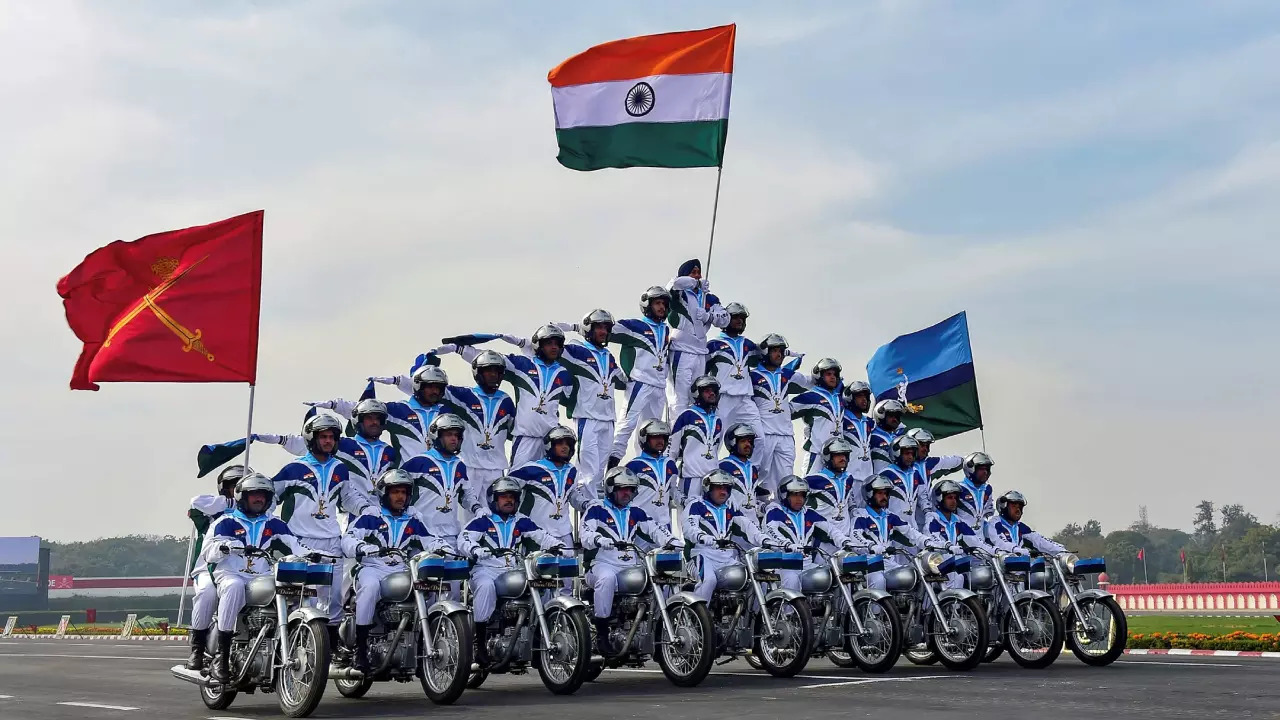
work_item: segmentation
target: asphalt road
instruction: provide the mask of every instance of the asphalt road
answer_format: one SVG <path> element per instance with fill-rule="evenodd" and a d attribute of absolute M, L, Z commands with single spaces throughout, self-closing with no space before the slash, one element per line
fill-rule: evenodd
<path fill-rule="evenodd" d="M 814 660 L 799 678 L 777 680 L 737 662 L 718 667 L 701 687 L 686 690 L 672 687 L 658 671 L 610 671 L 569 698 L 549 694 L 535 675 L 491 677 L 482 689 L 466 692 L 454 707 L 436 707 L 426 700 L 417 684 L 377 684 L 363 700 L 345 700 L 330 688 L 314 717 L 417 718 L 427 715 L 455 718 L 493 717 L 496 712 L 514 720 L 608 720 L 633 717 L 718 719 L 891 717 L 960 718 L 995 715 L 1043 720 L 1051 718 L 1280 718 L 1280 661 L 1264 659 L 1136 656 L 1102 669 L 1088 668 L 1067 653 L 1047 671 L 1025 671 L 1005 659 L 965 675 L 903 662 L 886 676 L 872 676 L 837 668 L 823 660 Z M 280 717 L 274 695 L 240 696 L 228 711 L 211 712 L 201 704 L 195 687 L 171 677 L 167 669 L 185 657 L 181 643 L 29 640 L 0 640 L 0 716 L 3 720 L 246 718 Z"/>

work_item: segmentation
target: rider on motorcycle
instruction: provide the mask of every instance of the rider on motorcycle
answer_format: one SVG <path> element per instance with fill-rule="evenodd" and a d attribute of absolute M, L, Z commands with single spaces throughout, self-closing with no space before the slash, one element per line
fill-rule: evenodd
<path fill-rule="evenodd" d="M 272 568 L 266 562 L 231 553 L 235 549 L 252 548 L 296 555 L 309 554 L 313 551 L 301 543 L 284 520 L 267 515 L 275 496 L 275 487 L 272 481 L 260 473 L 252 472 L 239 479 L 235 488 L 236 508 L 221 516 L 208 532 L 201 559 L 211 568 L 218 598 L 217 620 L 219 640 L 211 677 L 223 683 L 230 679 L 229 653 L 239 614 L 245 604 L 247 583 L 259 576 L 270 575 Z"/>
<path fill-rule="evenodd" d="M 693 544 L 692 554 L 698 563 L 699 572 L 694 594 L 709 602 L 715 591 L 717 578 L 716 571 L 720 568 L 740 561 L 738 540 L 742 540 L 754 548 L 765 544 L 766 538 L 753 520 L 730 502 L 730 495 L 736 482 L 731 476 L 719 469 L 704 476 L 702 483 L 703 495 L 686 506 L 684 517 L 684 538 Z"/>
<path fill-rule="evenodd" d="M 1029 554 L 1028 549 L 1032 549 L 1044 555 L 1055 555 L 1067 551 L 1064 546 L 1040 534 L 1021 521 L 1026 504 L 1026 500 L 1022 493 L 1012 489 L 997 499 L 995 504 L 999 518 L 993 522 L 987 524 L 986 536 L 989 543 L 1002 551 L 1023 555 Z"/>
<path fill-rule="evenodd" d="M 958 511 L 962 489 L 960 485 L 950 480 L 944 479 L 935 486 L 933 492 L 935 509 L 930 515 L 928 527 L 931 547 L 941 548 L 955 556 L 964 555 L 968 549 L 978 548 L 992 554 L 996 550 L 965 521 Z M 958 573 L 949 573 L 946 583 L 947 587 L 958 588 L 963 586 L 964 576 Z"/>
<path fill-rule="evenodd" d="M 758 518 L 764 516 L 764 505 L 769 497 L 769 492 L 761 483 L 760 470 L 751 460 L 758 439 L 755 431 L 749 423 L 737 423 L 730 426 L 725 434 L 724 443 L 730 455 L 719 462 L 719 469 L 733 476 L 737 482 L 730 500 L 741 509 L 753 512 Z"/>
<path fill-rule="evenodd" d="M 913 522 L 892 511 L 892 501 L 899 490 L 894 482 L 882 475 L 872 478 L 863 488 L 866 506 L 859 510 L 854 519 L 851 535 L 872 554 L 883 555 L 890 548 L 904 549 L 913 552 L 925 547 L 930 538 L 919 531 Z M 868 573 L 866 580 L 869 587 L 882 589 L 886 587 L 883 571 Z M 897 555 L 890 555 L 883 558 L 884 568 L 889 569 L 907 564 L 907 560 Z"/>
<path fill-rule="evenodd" d="M 349 525 L 342 541 L 343 554 L 360 563 L 355 572 L 355 624 L 356 642 L 354 667 L 363 672 L 369 672 L 368 637 L 373 625 L 383 577 L 406 570 L 404 562 L 397 555 L 380 555 L 380 550 L 396 548 L 404 550 L 411 557 L 419 552 L 435 552 L 452 549 L 446 540 L 432 535 L 417 513 L 409 506 L 415 479 L 403 469 L 389 469 L 377 479 L 375 487 L 381 508 L 381 515 L 362 515 Z"/>
<path fill-rule="evenodd" d="M 806 481 L 793 474 L 783 478 L 779 488 L 780 501 L 771 506 L 765 518 L 765 533 L 790 552 L 802 552 L 806 554 L 805 569 L 822 564 L 814 559 L 816 549 L 821 546 L 832 546 L 851 551 L 853 546 L 844 528 L 837 524 L 829 522 L 821 513 L 807 505 L 810 488 Z M 799 592 L 801 588 L 801 570 L 780 570 L 782 586 Z"/>
<path fill-rule="evenodd" d="M 529 541 L 546 551 L 559 552 L 563 547 L 559 539 L 541 528 L 527 516 L 518 512 L 523 492 L 521 482 L 516 478 L 504 476 L 493 481 L 487 491 L 489 514 L 477 516 L 469 522 L 459 538 L 458 550 L 476 561 L 471 571 L 472 600 L 477 646 L 480 650 L 481 665 L 488 663 L 485 653 L 488 622 L 496 606 L 495 579 L 504 572 L 523 567 L 516 554 L 497 551 L 513 551 L 518 554 Z"/>
<path fill-rule="evenodd" d="M 834 437 L 824 444 L 821 451 L 822 468 L 805 478 L 811 490 L 810 502 L 824 517 L 848 531 L 853 514 L 863 501 L 860 483 L 851 477 L 846 470 L 854 447 L 841 437 Z"/>
<path fill-rule="evenodd" d="M 988 483 L 994 462 L 985 452 L 977 451 L 965 456 L 962 467 L 965 477 L 959 485 L 961 490 L 957 512 L 968 525 L 978 531 L 982 531 L 987 520 L 995 515 L 994 500 L 991 487 Z"/>
<path fill-rule="evenodd" d="M 652 546 L 671 546 L 674 541 L 663 525 L 652 518 L 642 509 L 631 505 L 639 489 L 640 479 L 626 467 L 616 467 L 607 471 L 603 481 L 605 498 L 594 502 L 585 510 L 580 527 L 580 538 L 584 549 L 597 551 L 585 580 L 594 588 L 593 611 L 600 653 L 610 654 L 608 621 L 612 613 L 613 599 L 617 584 L 617 575 L 622 569 L 642 564 L 643 556 L 634 549 L 618 549 L 617 543 L 644 544 Z"/>
<path fill-rule="evenodd" d="M 641 423 L 637 432 L 641 450 L 641 454 L 624 465 L 640 479 L 640 487 L 631 506 L 643 509 L 655 522 L 670 530 L 672 508 L 683 509 L 683 499 L 680 488 L 678 469 L 675 461 L 666 455 L 672 430 L 669 424 L 659 419 L 650 419 Z"/>
<path fill-rule="evenodd" d="M 199 671 L 204 669 L 204 657 L 215 610 L 217 590 L 207 566 L 197 560 L 196 567 L 187 569 L 191 574 L 194 587 L 191 622 L 191 653 L 186 666 L 190 670 Z M 235 485 L 247 473 L 244 465 L 232 465 L 222 470 L 217 479 L 218 494 L 197 496 L 192 499 L 188 515 L 195 527 L 197 533 L 203 536 L 214 521 L 235 507 Z"/>

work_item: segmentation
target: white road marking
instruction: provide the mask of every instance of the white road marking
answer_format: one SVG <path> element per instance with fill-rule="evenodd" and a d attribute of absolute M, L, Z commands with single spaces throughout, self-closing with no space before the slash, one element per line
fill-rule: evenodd
<path fill-rule="evenodd" d="M 716 676 L 766 677 L 769 675 L 765 672 L 717 672 L 713 671 L 709 675 Z M 636 673 L 653 674 L 661 674 L 662 670 L 656 669 L 626 668 L 609 668 L 605 671 L 612 672 Z M 795 678 L 802 679 L 831 680 L 845 680 L 851 677 L 846 675 L 838 676 L 810 675 L 796 675 Z"/>
<path fill-rule="evenodd" d="M 1218 667 L 1226 668 L 1235 667 L 1242 667 L 1242 664 L 1238 664 L 1211 662 L 1168 661 L 1144 661 L 1128 660 L 1130 661 L 1117 660 L 1116 663 L 1131 664 L 1189 666 Z"/>
<path fill-rule="evenodd" d="M 11 699 L 15 696 L 7 695 L 0 695 L 0 699 Z"/>
<path fill-rule="evenodd" d="M 58 705 L 90 708 L 127 711 L 134 711 L 140 709 L 136 707 L 111 705 L 85 702 L 57 702 Z"/>
<path fill-rule="evenodd" d="M 208 720 L 251 720 L 247 718 L 232 717 L 230 716 L 210 716 L 205 719 Z"/>
<path fill-rule="evenodd" d="M 91 655 L 53 654 L 21 653 L 0 653 L 0 657 L 56 658 L 85 659 L 139 660 L 172 662 L 172 661 L 184 659 L 178 656 L 161 657 L 141 656 L 113 656 Z"/>
<path fill-rule="evenodd" d="M 948 679 L 959 677 L 954 675 L 945 675 L 941 676 L 916 676 L 896 678 L 867 678 L 851 680 L 840 682 L 823 683 L 810 685 L 801 686 L 796 689 L 809 689 L 866 684 L 893 682 L 910 682 L 919 680 Z"/>

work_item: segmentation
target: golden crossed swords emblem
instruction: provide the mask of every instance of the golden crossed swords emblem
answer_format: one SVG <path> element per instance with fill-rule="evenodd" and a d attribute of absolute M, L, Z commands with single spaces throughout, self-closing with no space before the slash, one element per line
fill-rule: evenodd
<path fill-rule="evenodd" d="M 193 332 L 185 327 L 160 306 L 157 301 L 163 293 L 172 287 L 188 273 L 207 259 L 206 255 L 179 272 L 175 273 L 179 261 L 172 258 L 162 258 L 153 263 L 150 269 L 161 281 L 140 299 L 126 314 L 121 317 L 109 331 L 103 346 L 109 348 L 114 337 L 130 323 L 134 318 L 145 310 L 150 310 L 153 315 L 183 341 L 182 352 L 190 352 L 194 350 L 205 357 L 208 361 L 214 361 L 214 356 L 203 343 L 201 330 L 197 329 Z"/>

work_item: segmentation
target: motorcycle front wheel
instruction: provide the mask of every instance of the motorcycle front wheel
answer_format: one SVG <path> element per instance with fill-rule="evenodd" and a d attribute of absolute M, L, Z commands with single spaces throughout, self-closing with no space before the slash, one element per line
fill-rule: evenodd
<path fill-rule="evenodd" d="M 420 653 L 419 675 L 423 691 L 434 704 L 452 705 L 466 689 L 471 673 L 473 640 L 469 621 L 464 614 L 447 614 L 438 612 L 428 615 L 427 623 L 433 642 L 432 647 L 425 647 L 425 636 L 419 635 Z"/>
<path fill-rule="evenodd" d="M 546 610 L 546 621 L 552 643 L 552 648 L 542 648 L 535 651 L 543 653 L 541 661 L 536 663 L 539 674 L 544 684 L 553 694 L 562 695 L 575 693 L 584 682 L 591 663 L 590 626 L 584 609 L 580 607 L 571 608 L 553 607 Z"/>
<path fill-rule="evenodd" d="M 1056 660 L 1063 648 L 1063 620 L 1056 606 L 1046 598 L 1029 598 L 1015 603 L 1014 610 L 1022 619 L 1026 629 L 1025 633 L 1019 633 L 1012 613 L 1006 614 L 1002 621 L 1002 630 L 1005 647 L 1014 661 L 1023 668 L 1034 669 L 1046 668 Z"/>
<path fill-rule="evenodd" d="M 950 670 L 970 671 L 980 664 L 987 650 L 989 642 L 988 619 L 980 601 L 973 597 L 962 599 L 951 597 L 940 601 L 939 607 L 950 628 L 950 633 L 944 632 L 937 618 L 931 612 L 930 619 L 929 648 L 936 653 L 941 663 Z"/>
<path fill-rule="evenodd" d="M 807 599 L 802 597 L 792 600 L 777 598 L 767 600 L 763 612 L 767 612 L 774 626 L 775 634 L 769 635 L 761 615 L 757 615 L 755 623 L 755 638 L 753 652 L 759 659 L 765 670 L 776 677 L 791 677 L 802 671 L 809 659 L 809 651 L 813 641 L 813 628 L 811 612 Z"/>
<path fill-rule="evenodd" d="M 694 687 L 701 683 L 709 673 L 716 656 L 716 647 L 712 622 L 707 606 L 702 603 L 679 603 L 668 606 L 668 614 L 672 621 L 671 636 L 657 651 L 656 660 L 667 679 L 678 687 Z"/>
<path fill-rule="evenodd" d="M 358 680 L 334 679 L 334 685 L 342 697 L 350 699 L 357 699 L 362 697 L 366 694 L 373 684 L 373 680 L 368 677 Z"/>
<path fill-rule="evenodd" d="M 308 622 L 294 621 L 288 627 L 291 654 L 288 662 L 279 669 L 276 680 L 276 687 L 280 709 L 287 717 L 308 717 L 317 707 L 323 695 L 328 678 L 329 655 L 328 638 L 328 625 L 325 619 L 317 618 Z"/>
<path fill-rule="evenodd" d="M 201 685 L 200 690 L 201 701 L 211 710 L 224 710 L 232 704 L 238 694 L 236 690 L 223 687 L 216 689 Z"/>
<path fill-rule="evenodd" d="M 1098 598 L 1082 598 L 1078 600 L 1084 618 L 1077 618 L 1073 608 L 1069 609 L 1066 621 L 1066 643 L 1078 659 L 1091 666 L 1103 666 L 1111 664 L 1122 654 L 1127 644 L 1128 632 L 1126 615 L 1112 597 Z"/>
<path fill-rule="evenodd" d="M 845 618 L 845 649 L 861 670 L 871 673 L 885 673 L 894 666 L 902 652 L 903 634 L 901 623 L 896 607 L 891 599 L 878 600 L 870 598 L 862 598 L 854 601 L 854 610 L 867 634 L 859 634 L 850 616 Z"/>

